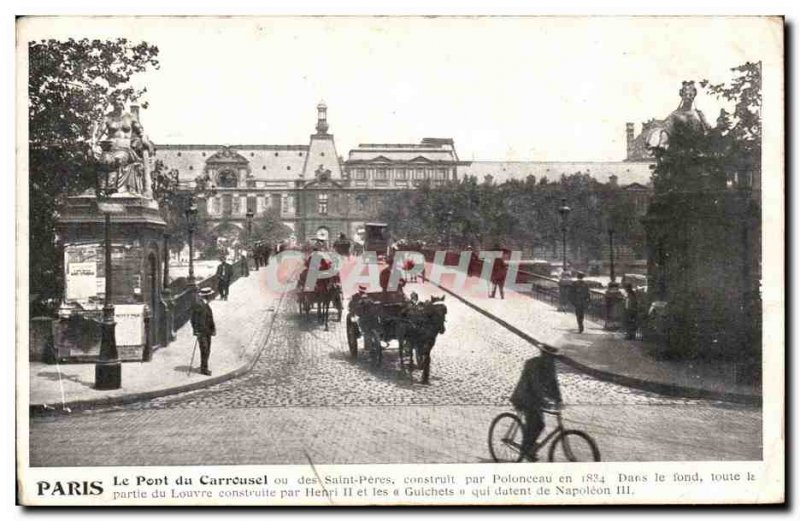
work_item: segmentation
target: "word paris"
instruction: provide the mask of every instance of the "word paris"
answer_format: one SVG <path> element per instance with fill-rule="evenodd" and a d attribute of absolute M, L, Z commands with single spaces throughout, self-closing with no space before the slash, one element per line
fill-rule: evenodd
<path fill-rule="evenodd" d="M 307 258 L 301 251 L 285 250 L 277 255 L 274 262 L 269 262 L 266 280 L 269 289 L 278 292 L 292 290 L 296 284 L 293 277 L 300 265 L 305 264 L 304 288 L 311 292 L 318 282 L 325 279 L 338 278 L 344 287 L 366 286 L 369 291 L 386 290 L 395 291 L 406 281 L 418 276 L 425 277 L 435 284 L 440 283 L 443 276 L 454 275 L 453 281 L 447 285 L 455 291 L 465 288 L 471 264 L 478 260 L 481 266 L 479 280 L 483 283 L 496 282 L 499 273 L 504 282 L 504 286 L 514 291 L 530 291 L 533 283 L 517 283 L 517 275 L 522 254 L 518 251 L 485 251 L 475 252 L 471 250 L 459 252 L 457 265 L 452 263 L 453 252 L 437 251 L 427 270 L 425 258 L 421 252 L 407 251 L 397 251 L 386 264 L 378 262 L 378 256 L 373 252 L 368 252 L 354 261 L 333 252 L 314 252 Z"/>

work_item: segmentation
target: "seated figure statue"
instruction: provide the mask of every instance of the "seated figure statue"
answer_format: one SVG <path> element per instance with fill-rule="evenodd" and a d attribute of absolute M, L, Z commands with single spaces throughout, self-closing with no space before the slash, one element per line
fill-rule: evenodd
<path fill-rule="evenodd" d="M 118 96 L 112 100 L 113 110 L 106 115 L 101 124 L 96 125 L 92 138 L 92 155 L 105 171 L 107 175 L 108 191 L 126 194 L 134 194 L 152 198 L 152 182 L 150 172 L 149 157 L 155 154 L 155 146 L 146 136 L 142 127 L 137 118 L 125 110 L 124 97 Z"/>
<path fill-rule="evenodd" d="M 693 81 L 684 81 L 679 92 L 681 101 L 677 109 L 666 118 L 662 124 L 653 127 L 646 139 L 648 147 L 665 149 L 668 148 L 670 135 L 674 132 L 677 126 L 686 126 L 698 132 L 706 132 L 710 127 L 703 113 L 694 107 L 694 101 L 697 94 L 697 89 Z"/>

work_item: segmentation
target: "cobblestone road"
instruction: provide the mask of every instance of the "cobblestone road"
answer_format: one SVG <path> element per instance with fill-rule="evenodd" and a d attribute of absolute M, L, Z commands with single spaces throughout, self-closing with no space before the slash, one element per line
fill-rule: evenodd
<path fill-rule="evenodd" d="M 32 465 L 241 464 L 314 463 L 441 463 L 486 461 L 486 431 L 493 416 L 508 409 L 508 400 L 524 360 L 537 352 L 533 346 L 457 301 L 448 298 L 447 332 L 438 339 L 433 355 L 431 385 L 420 385 L 418 372 L 411 376 L 398 367 L 396 350 L 388 350 L 381 367 L 375 368 L 363 352 L 352 362 L 347 349 L 344 322 L 333 322 L 328 333 L 313 320 L 299 318 L 292 301 L 287 298 L 280 307 L 272 334 L 251 374 L 207 389 L 123 407 L 32 419 L 31 431 L 31 461 Z M 604 460 L 760 459 L 761 452 L 760 410 L 707 401 L 668 398 L 596 380 L 559 365 L 559 379 L 566 404 L 565 423 L 589 431 L 599 442 Z M 433 292 L 432 286 L 412 286 L 425 298 Z"/>

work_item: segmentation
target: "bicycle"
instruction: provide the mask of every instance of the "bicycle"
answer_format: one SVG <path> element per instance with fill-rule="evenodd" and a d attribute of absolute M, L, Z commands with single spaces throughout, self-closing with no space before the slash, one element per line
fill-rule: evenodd
<path fill-rule="evenodd" d="M 557 427 L 538 442 L 535 442 L 530 453 L 535 456 L 543 447 L 549 443 L 548 461 L 566 461 L 570 462 L 583 461 L 600 461 L 600 452 L 594 439 L 583 431 L 564 428 L 560 409 L 542 409 L 543 413 L 557 416 Z M 523 422 L 517 414 L 510 412 L 504 412 L 494 418 L 490 426 L 488 440 L 490 454 L 495 462 L 520 462 L 526 456 L 522 450 Z"/>

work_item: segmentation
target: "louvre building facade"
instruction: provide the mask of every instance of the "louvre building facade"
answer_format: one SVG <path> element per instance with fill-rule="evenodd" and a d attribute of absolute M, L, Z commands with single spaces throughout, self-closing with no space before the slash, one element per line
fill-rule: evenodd
<path fill-rule="evenodd" d="M 482 181 L 489 176 L 496 182 L 533 175 L 557 180 L 560 175 L 586 171 L 602 182 L 619 182 L 622 188 L 629 186 L 639 189 L 649 183 L 649 164 L 648 160 L 592 163 L 461 161 L 458 156 L 452 139 L 425 138 L 416 144 L 360 144 L 344 157 L 338 155 L 333 134 L 329 132 L 326 106 L 321 103 L 317 108 L 316 132 L 310 135 L 308 145 L 197 145 L 158 145 L 158 157 L 168 170 L 177 169 L 181 189 L 192 190 L 198 178 L 206 176 L 215 188 L 214 194 L 203 201 L 206 217 L 218 235 L 241 236 L 246 228 L 246 214 L 251 210 L 257 218 L 268 212 L 276 215 L 294 231 L 295 240 L 302 241 L 313 237 L 332 242 L 342 232 L 349 238 L 359 240 L 365 223 L 376 220 L 387 197 L 392 191 L 414 189 L 427 179 L 434 186 L 472 174 Z"/>

